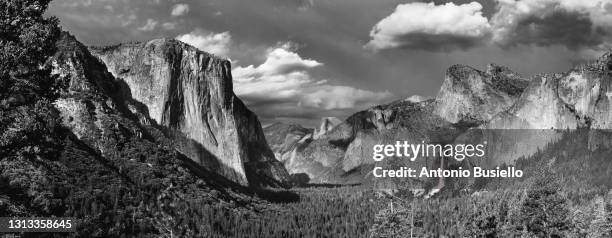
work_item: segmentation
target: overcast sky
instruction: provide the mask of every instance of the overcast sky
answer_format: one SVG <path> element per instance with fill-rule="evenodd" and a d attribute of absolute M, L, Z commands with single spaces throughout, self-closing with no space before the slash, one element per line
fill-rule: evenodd
<path fill-rule="evenodd" d="M 357 111 L 375 105 L 415 95 L 433 97 L 437 93 L 447 68 L 454 64 L 463 64 L 482 69 L 489 63 L 505 65 L 526 76 L 538 73 L 565 71 L 578 62 L 598 56 L 610 48 L 612 41 L 612 0 L 502 0 L 458 1 L 339 0 L 59 0 L 51 3 L 49 14 L 58 16 L 64 29 L 69 31 L 85 44 L 104 45 L 129 41 L 144 41 L 160 37 L 175 38 L 204 50 L 232 60 L 235 93 L 267 124 L 276 121 L 289 121 L 313 126 L 324 116 L 336 116 L 342 119 Z"/>

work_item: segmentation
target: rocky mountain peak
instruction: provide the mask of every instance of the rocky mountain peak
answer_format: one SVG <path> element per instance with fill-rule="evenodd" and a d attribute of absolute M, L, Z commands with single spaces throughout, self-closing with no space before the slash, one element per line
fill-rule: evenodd
<path fill-rule="evenodd" d="M 610 111 L 612 110 L 612 94 L 611 90 L 612 80 L 609 68 L 612 64 L 612 53 L 608 52 L 594 62 L 577 66 L 565 73 L 549 74 L 538 75 L 534 77 L 527 88 L 511 109 L 492 120 L 487 126 L 495 128 L 548 129 L 552 128 L 559 129 L 592 128 L 597 129 L 605 129 L 612 128 Z"/>
<path fill-rule="evenodd" d="M 317 139 L 323 137 L 333 129 L 333 128 L 342 123 L 343 122 L 339 119 L 335 117 L 323 117 L 320 124 L 319 128 L 315 131 L 314 138 Z"/>
<path fill-rule="evenodd" d="M 528 81 L 505 67 L 489 64 L 485 73 L 471 67 L 462 65 L 453 65 L 446 71 L 446 75 L 442 86 L 436 98 L 436 104 L 435 113 L 452 123 L 456 123 L 479 124 L 489 120 L 498 113 L 507 110 L 518 98 L 523 91 L 528 86 Z"/>
<path fill-rule="evenodd" d="M 486 74 L 491 75 L 492 75 L 503 73 L 511 74 L 514 73 L 509 68 L 505 66 L 501 66 L 493 63 L 489 63 L 487 66 L 486 70 Z"/>

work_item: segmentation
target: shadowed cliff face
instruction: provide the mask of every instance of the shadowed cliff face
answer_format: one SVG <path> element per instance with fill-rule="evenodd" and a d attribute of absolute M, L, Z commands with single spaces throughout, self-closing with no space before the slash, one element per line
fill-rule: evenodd
<path fill-rule="evenodd" d="M 74 118 L 84 118 L 77 115 L 93 115 L 85 111 L 96 110 L 95 116 L 103 115 L 96 112 L 107 108 L 121 110 L 133 117 L 143 125 L 152 124 L 166 129 L 168 134 L 174 137 L 175 147 L 195 161 L 242 185 L 286 185 L 288 173 L 274 157 L 266 142 L 258 118 L 233 94 L 230 63 L 174 40 L 155 40 L 141 44 L 129 44 L 120 46 L 91 49 L 92 53 L 100 59 L 93 57 L 88 49 L 69 36 L 63 41 L 75 46 L 66 50 L 55 59 L 56 73 L 71 76 L 70 89 L 75 93 L 88 91 L 95 84 L 100 89 L 95 92 L 107 101 L 97 101 L 92 105 L 83 104 L 72 98 L 62 98 L 55 105 L 65 114 L 66 122 L 71 125 L 75 134 L 90 137 L 97 134 L 95 129 L 96 121 L 93 117 L 90 123 L 75 121 Z M 103 136 L 90 139 L 95 143 L 102 141 Z"/>

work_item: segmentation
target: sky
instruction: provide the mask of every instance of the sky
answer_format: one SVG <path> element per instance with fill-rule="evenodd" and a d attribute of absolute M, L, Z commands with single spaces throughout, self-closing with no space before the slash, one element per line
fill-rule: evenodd
<path fill-rule="evenodd" d="M 235 93 L 257 114 L 264 124 L 279 122 L 297 123 L 312 127 L 317 125 L 322 117 L 334 116 L 343 119 L 358 111 L 377 105 L 412 96 L 435 97 L 441 85 L 447 68 L 457 63 L 483 69 L 490 63 L 507 66 L 526 77 L 541 73 L 568 71 L 575 64 L 595 58 L 612 48 L 612 0 L 445 0 L 423 1 L 393 0 L 131 0 L 53 0 L 47 14 L 59 17 L 63 28 L 87 45 L 108 45 L 122 42 L 145 41 L 158 38 L 174 38 L 221 57 L 231 60 Z"/>

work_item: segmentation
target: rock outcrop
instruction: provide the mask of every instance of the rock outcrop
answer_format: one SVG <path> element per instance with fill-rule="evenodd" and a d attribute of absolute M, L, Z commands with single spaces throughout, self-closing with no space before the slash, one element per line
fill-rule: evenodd
<path fill-rule="evenodd" d="M 612 82 L 610 65 L 612 65 L 611 52 L 592 63 L 578 66 L 565 73 L 551 74 L 545 74 L 534 76 L 525 90 L 510 108 L 498 114 L 475 130 L 471 131 L 460 139 L 469 139 L 480 138 L 496 145 L 486 152 L 489 157 L 486 161 L 490 166 L 515 163 L 517 159 L 528 157 L 561 139 L 567 130 L 589 130 L 592 135 L 588 142 L 592 147 L 598 147 L 604 142 L 604 146 L 608 146 L 606 142 L 597 138 L 607 138 L 605 130 L 612 129 L 612 111 L 610 86 Z"/>
<path fill-rule="evenodd" d="M 101 98 L 88 103 L 80 101 L 74 97 L 66 96 L 56 102 L 56 106 L 63 113 L 65 123 L 79 136 L 85 138 L 95 144 L 104 142 L 104 131 L 96 129 L 102 121 L 92 117 L 103 117 L 106 111 L 113 110 L 123 113 L 114 117 L 127 120 L 131 116 L 134 120 L 142 125 L 159 127 L 174 140 L 176 149 L 207 168 L 243 185 L 269 185 L 278 186 L 287 184 L 288 175 L 282 164 L 275 159 L 266 142 L 258 118 L 233 94 L 230 63 L 177 41 L 162 39 L 148 42 L 87 49 L 69 35 L 62 40 L 67 47 L 54 59 L 55 73 L 71 78 L 68 95 L 81 94 L 86 92 Z M 133 133 L 143 134 L 135 130 Z M 97 147 L 101 150 L 109 148 Z"/>
<path fill-rule="evenodd" d="M 611 71 L 612 57 L 610 52 L 593 63 L 578 66 L 568 72 L 560 74 L 548 74 L 535 76 L 525 91 L 513 106 L 508 110 L 498 115 L 486 124 L 486 128 L 541 129 L 575 129 L 579 128 L 612 129 L 612 104 L 611 100 L 612 94 L 611 86 L 612 82 Z"/>
<path fill-rule="evenodd" d="M 89 53 L 88 49 L 67 33 L 63 33 L 58 43 L 58 51 L 49 61 L 53 68 L 52 73 L 65 81 L 68 85 L 61 93 L 61 97 L 53 103 L 61 114 L 62 122 L 78 139 L 83 141 L 103 154 L 113 151 L 111 140 L 113 134 L 122 134 L 122 136 L 142 136 L 143 131 L 137 124 L 129 120 L 130 113 L 124 105 L 125 98 L 119 93 L 120 89 L 119 83 L 111 74 L 106 71 L 106 67 Z"/>
<path fill-rule="evenodd" d="M 275 123 L 264 128 L 264 133 L 269 144 L 277 159 L 284 163 L 291 160 L 293 156 L 297 153 L 297 150 L 312 141 L 314 132 L 314 129 L 305 128 L 300 125 L 279 123 Z"/>
<path fill-rule="evenodd" d="M 480 71 L 467 66 L 457 65 L 451 67 L 446 71 L 446 75 L 442 86 L 436 98 L 435 113 L 450 122 L 455 123 L 462 123 L 475 125 L 488 121 L 497 114 L 510 108 L 520 96 L 529 82 L 507 68 L 490 64 L 485 72 Z"/>
<path fill-rule="evenodd" d="M 321 122 L 318 130 L 315 130 L 314 137 L 316 139 L 324 137 L 327 133 L 331 131 L 333 128 L 342 123 L 343 122 L 339 119 L 335 117 L 325 117 L 321 119 Z"/>

